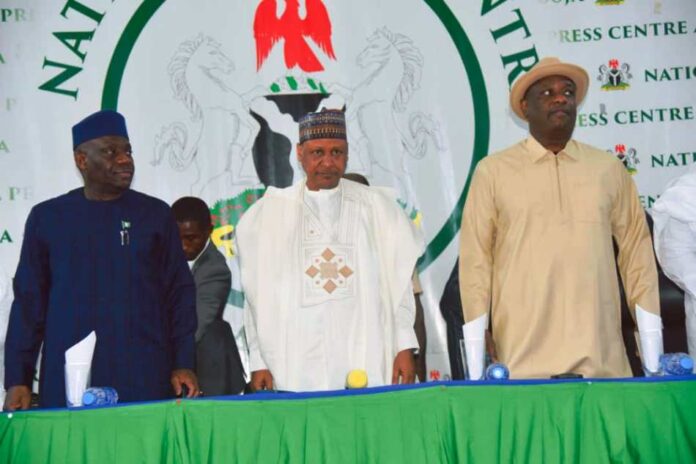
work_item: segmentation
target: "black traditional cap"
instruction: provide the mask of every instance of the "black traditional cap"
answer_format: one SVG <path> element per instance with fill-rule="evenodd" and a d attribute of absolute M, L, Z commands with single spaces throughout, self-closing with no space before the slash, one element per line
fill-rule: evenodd
<path fill-rule="evenodd" d="M 73 145 L 73 149 L 77 148 L 81 144 L 96 138 L 107 136 L 120 136 L 128 138 L 125 120 L 121 114 L 112 110 L 102 110 L 88 116 L 76 124 L 72 127 Z"/>
<path fill-rule="evenodd" d="M 299 139 L 300 143 L 314 139 L 338 139 L 347 140 L 346 129 L 345 115 L 342 110 L 334 109 L 323 109 L 321 112 L 309 113 L 299 119 Z"/>

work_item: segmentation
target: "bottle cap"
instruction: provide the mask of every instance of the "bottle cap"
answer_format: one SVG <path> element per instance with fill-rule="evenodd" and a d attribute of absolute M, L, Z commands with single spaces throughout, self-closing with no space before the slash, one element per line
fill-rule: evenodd
<path fill-rule="evenodd" d="M 500 363 L 492 363 L 487 367 L 486 372 L 486 378 L 494 380 L 505 380 L 509 378 L 509 370 L 504 364 Z"/>
<path fill-rule="evenodd" d="M 86 391 L 83 395 L 82 402 L 84 407 L 85 406 L 89 406 L 96 402 L 97 398 L 92 392 L 88 391 Z"/>
<path fill-rule="evenodd" d="M 680 359 L 680 364 L 683 369 L 687 370 L 692 371 L 694 367 L 694 362 L 692 358 L 687 356 L 685 356 Z"/>
<path fill-rule="evenodd" d="M 365 388 L 367 387 L 368 381 L 367 375 L 365 371 L 360 369 L 356 369 L 350 371 L 347 376 L 346 381 L 346 388 L 350 389 Z"/>

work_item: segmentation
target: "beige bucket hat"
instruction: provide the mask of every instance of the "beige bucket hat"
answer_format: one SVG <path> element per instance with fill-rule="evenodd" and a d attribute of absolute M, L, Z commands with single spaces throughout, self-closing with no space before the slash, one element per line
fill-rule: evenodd
<path fill-rule="evenodd" d="M 514 113 L 523 120 L 527 120 L 521 108 L 521 102 L 529 88 L 536 82 L 546 77 L 556 75 L 567 77 L 575 83 L 576 87 L 576 101 L 578 105 L 582 102 L 587 93 L 589 82 L 589 77 L 586 71 L 579 66 L 573 64 L 561 62 L 557 57 L 547 57 L 542 59 L 527 72 L 515 81 L 512 87 L 510 95 L 510 105 Z"/>

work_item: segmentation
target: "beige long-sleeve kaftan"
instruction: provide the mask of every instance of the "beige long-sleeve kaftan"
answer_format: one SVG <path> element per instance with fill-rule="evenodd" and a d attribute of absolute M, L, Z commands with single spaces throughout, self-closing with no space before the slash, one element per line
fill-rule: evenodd
<path fill-rule="evenodd" d="M 587 377 L 631 376 L 622 338 L 619 295 L 612 236 L 619 247 L 618 262 L 631 310 L 637 304 L 647 311 L 660 314 L 656 267 L 649 233 L 634 182 L 619 160 L 605 152 L 572 140 L 556 156 L 531 137 L 480 162 L 475 172 L 463 213 L 460 258 L 460 286 L 464 318 L 468 322 L 491 310 L 493 336 L 500 361 L 506 363 L 515 378 L 545 377 L 564 372 L 580 373 Z"/>

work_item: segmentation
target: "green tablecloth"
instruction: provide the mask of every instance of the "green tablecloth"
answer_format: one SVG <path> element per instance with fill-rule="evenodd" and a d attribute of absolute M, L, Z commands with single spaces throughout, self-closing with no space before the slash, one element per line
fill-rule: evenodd
<path fill-rule="evenodd" d="M 298 397 L 291 399 L 258 399 L 169 401 L 87 410 L 34 411 L 0 415 L 0 463 L 34 463 L 266 463 L 284 462 L 335 463 L 446 463 L 561 463 L 584 462 L 594 464 L 608 462 L 685 463 L 696 462 L 696 380 L 667 381 L 577 382 L 493 385 L 447 384 L 348 396 Z"/>

